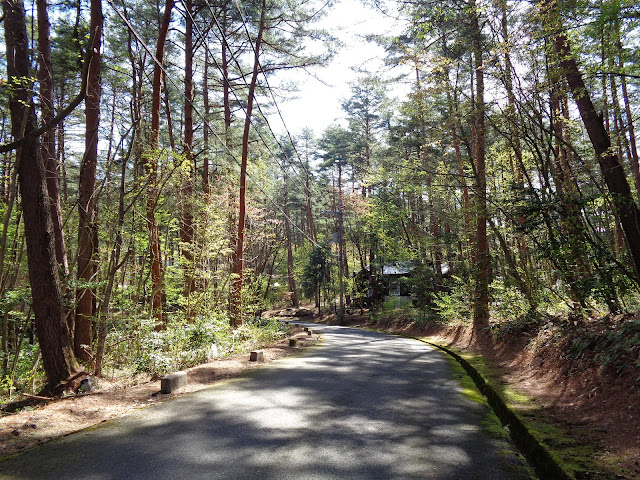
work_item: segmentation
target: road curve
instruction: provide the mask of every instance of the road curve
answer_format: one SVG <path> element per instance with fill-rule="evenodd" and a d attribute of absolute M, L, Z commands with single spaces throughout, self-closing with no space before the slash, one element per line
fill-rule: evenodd
<path fill-rule="evenodd" d="M 531 478 L 506 441 L 489 438 L 481 427 L 487 408 L 462 397 L 453 371 L 440 352 L 418 341 L 384 334 L 341 327 L 319 326 L 323 333 L 323 342 L 299 355 L 283 359 L 247 375 L 177 399 L 137 411 L 125 417 L 57 440 L 0 463 L 0 479 L 14 480 L 129 479 L 260 479 L 286 480 L 381 479 L 516 480 Z"/>

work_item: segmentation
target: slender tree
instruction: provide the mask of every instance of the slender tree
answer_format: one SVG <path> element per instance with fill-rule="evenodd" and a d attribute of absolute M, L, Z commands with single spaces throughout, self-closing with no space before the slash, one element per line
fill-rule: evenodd
<path fill-rule="evenodd" d="M 248 93 L 246 112 L 242 141 L 242 152 L 239 189 L 239 193 L 236 246 L 233 258 L 233 281 L 231 301 L 231 326 L 238 327 L 242 322 L 242 297 L 244 250 L 244 240 L 246 213 L 246 182 L 249 151 L 249 137 L 251 126 L 251 119 L 257 82 L 260 71 L 260 50 L 265 27 L 266 9 L 266 0 L 262 0 L 257 36 L 254 45 L 254 63 Z"/>
<path fill-rule="evenodd" d="M 298 309 L 299 305 L 299 302 L 296 283 L 294 273 L 294 261 L 292 247 L 289 202 L 288 181 L 288 177 L 285 166 L 283 169 L 283 192 L 285 235 L 285 240 L 287 252 L 287 275 L 289 290 L 289 294 L 292 306 Z"/>
<path fill-rule="evenodd" d="M 56 258 L 64 273 L 68 274 L 68 263 L 62 223 L 62 217 L 60 191 L 59 170 L 56 155 L 55 141 L 56 131 L 54 127 L 42 134 L 42 153 L 47 175 L 47 186 L 54 229 L 56 248 Z M 52 121 L 54 114 L 53 73 L 53 67 L 51 59 L 51 49 L 50 24 L 48 12 L 49 6 L 47 0 L 37 0 L 38 26 L 38 79 L 40 86 L 41 118 L 42 123 L 46 125 Z"/>
<path fill-rule="evenodd" d="M 193 37 L 193 16 L 194 14 L 192 0 L 185 0 L 185 7 L 186 12 L 185 41 L 184 116 L 184 164 L 181 170 L 180 223 L 181 250 L 184 261 L 184 279 L 183 294 L 187 299 L 195 289 L 193 243 L 194 239 L 193 216 L 192 210 L 193 180 L 195 168 L 195 157 L 193 149 L 194 135 L 193 105 L 194 99 L 193 76 L 193 58 L 194 54 Z"/>
<path fill-rule="evenodd" d="M 165 45 L 171 18 L 171 12 L 175 4 L 174 0 L 166 0 L 164 12 L 157 39 L 153 72 L 150 152 L 146 161 L 147 185 L 147 202 L 146 219 L 149 235 L 152 287 L 151 312 L 158 322 L 156 328 L 162 328 L 164 317 L 163 307 L 164 287 L 162 260 L 158 224 L 156 220 L 155 211 L 159 194 L 157 185 L 160 129 L 161 97 Z"/>

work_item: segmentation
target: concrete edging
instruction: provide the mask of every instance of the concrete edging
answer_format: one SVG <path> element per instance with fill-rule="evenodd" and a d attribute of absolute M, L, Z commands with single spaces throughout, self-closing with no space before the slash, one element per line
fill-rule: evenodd
<path fill-rule="evenodd" d="M 573 476 L 566 472 L 534 435 L 530 432 L 519 416 L 508 407 L 500 395 L 481 375 L 469 362 L 453 351 L 445 347 L 416 337 L 411 337 L 421 342 L 425 343 L 445 352 L 458 362 L 472 379 L 479 390 L 485 397 L 499 419 L 508 430 L 512 439 L 516 445 L 525 456 L 541 479 L 550 480 L 574 480 Z"/>
<path fill-rule="evenodd" d="M 161 393 L 165 394 L 169 394 L 174 392 L 179 389 L 187 386 L 188 382 L 188 376 L 186 371 L 180 371 L 172 374 L 166 375 L 161 378 Z"/>

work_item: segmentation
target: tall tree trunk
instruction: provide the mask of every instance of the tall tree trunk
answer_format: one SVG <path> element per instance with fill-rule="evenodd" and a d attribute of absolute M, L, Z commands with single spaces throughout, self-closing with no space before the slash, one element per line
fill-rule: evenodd
<path fill-rule="evenodd" d="M 230 322 L 233 327 L 239 327 L 242 322 L 242 296 L 244 252 L 244 236 L 246 209 L 246 182 L 249 147 L 249 137 L 251 122 L 251 116 L 254 103 L 254 94 L 260 69 L 259 56 L 265 24 L 266 8 L 266 0 L 262 0 L 258 33 L 254 47 L 254 62 L 253 71 L 249 87 L 242 145 L 242 152 L 239 191 L 238 223 L 235 252 L 233 258 L 233 272 L 234 276 L 232 285 Z"/>
<path fill-rule="evenodd" d="M 162 329 L 164 320 L 163 309 L 164 285 L 161 252 L 158 227 L 155 215 L 155 210 L 158 197 L 157 174 L 159 150 L 159 138 L 162 80 L 164 74 L 162 67 L 164 60 L 165 43 L 171 18 L 171 12 L 175 3 L 174 0 L 166 0 L 162 22 L 159 31 L 156 48 L 155 57 L 158 63 L 154 62 L 154 69 L 152 91 L 151 131 L 150 154 L 146 164 L 146 173 L 148 177 L 146 222 L 149 235 L 152 285 L 151 312 L 157 321 L 156 329 Z"/>
<path fill-rule="evenodd" d="M 513 65 L 511 59 L 511 47 L 508 21 L 507 0 L 500 0 L 502 37 L 504 44 L 504 78 L 508 101 L 507 114 L 509 122 L 509 140 L 514 155 L 516 159 L 515 166 L 516 175 L 514 184 L 520 193 L 524 188 L 524 184 L 523 159 L 519 127 L 516 116 L 516 101 L 513 89 Z M 528 280 L 526 257 L 527 259 L 527 247 L 523 233 L 518 233 L 517 237 L 520 265 L 525 274 Z M 516 226 L 521 227 L 525 221 L 524 216 L 520 214 L 516 217 L 515 222 Z"/>
<path fill-rule="evenodd" d="M 59 174 L 55 146 L 55 128 L 51 128 L 42 135 L 42 154 L 47 176 L 47 187 L 54 230 L 57 261 L 65 275 L 68 274 L 68 263 L 62 225 L 62 217 L 60 191 Z M 38 78 L 40 86 L 41 112 L 41 119 L 43 124 L 47 124 L 53 119 L 54 113 L 53 79 L 52 74 L 50 27 L 48 12 L 48 0 L 37 0 L 38 30 L 38 49 L 39 59 Z"/>
<path fill-rule="evenodd" d="M 307 132 L 303 132 L 303 139 L 305 143 L 305 159 L 303 167 L 305 174 L 305 201 L 306 199 L 305 208 L 306 224 L 310 238 L 316 241 L 317 239 L 317 235 L 316 228 L 313 216 L 312 200 L 310 186 L 310 176 L 311 178 L 309 159 L 310 142 L 312 133 L 309 131 Z"/>
<path fill-rule="evenodd" d="M 68 201 L 68 190 L 66 168 L 65 123 L 63 119 L 57 126 L 56 162 L 60 169 L 61 179 L 62 184 L 61 188 L 62 198 L 65 203 Z M 62 103 L 64 99 L 64 86 L 62 86 L 58 101 L 58 108 L 62 108 Z"/>
<path fill-rule="evenodd" d="M 288 177 L 285 170 L 284 174 L 283 185 L 284 189 L 283 193 L 284 197 L 284 206 L 283 204 L 285 219 L 284 217 L 285 227 L 285 238 L 287 253 L 287 275 L 290 299 L 293 307 L 298 308 L 299 304 L 294 272 L 294 265 L 292 249 L 291 233 L 289 208 L 288 187 Z"/>
<path fill-rule="evenodd" d="M 568 142 L 566 137 L 567 131 L 566 125 L 567 121 L 563 107 L 566 102 L 566 93 L 558 83 L 558 79 L 551 73 L 550 78 L 551 87 L 550 98 L 551 126 L 554 133 L 553 163 L 551 170 L 554 180 L 558 202 L 561 206 L 560 213 L 560 228 L 563 234 L 559 236 L 560 240 L 558 246 L 567 255 L 561 255 L 558 261 L 559 270 L 569 288 L 569 294 L 575 310 L 586 307 L 586 302 L 583 294 L 577 287 L 581 271 L 584 271 L 584 263 L 582 259 L 583 244 L 581 234 L 583 229 L 581 213 L 578 207 L 579 199 L 577 184 L 571 169 L 570 156 L 567 146 Z M 568 242 L 561 239 L 568 238 Z"/>
<path fill-rule="evenodd" d="M 305 168 L 305 197 L 306 201 L 305 206 L 305 210 L 306 222 L 309 235 L 311 239 L 315 241 L 317 240 L 317 236 L 315 224 L 313 217 L 312 199 L 310 189 L 310 175 L 307 163 L 307 168 Z"/>
<path fill-rule="evenodd" d="M 429 215 L 429 232 L 433 242 L 432 254 L 436 275 L 436 285 L 441 283 L 442 273 L 442 252 L 440 248 L 438 239 L 440 230 L 432 188 L 432 167 L 429 163 L 429 158 L 427 149 L 426 126 L 426 121 L 424 111 L 422 83 L 420 76 L 420 72 L 417 61 L 415 66 L 416 84 L 416 91 L 419 108 L 420 132 L 421 138 L 420 153 L 422 160 L 423 168 L 426 174 L 426 189 L 428 197 Z M 422 195 L 418 198 L 422 202 Z"/>
<path fill-rule="evenodd" d="M 457 131 L 459 127 L 459 122 L 457 110 L 452 93 L 453 87 L 450 82 L 448 72 L 446 77 L 446 87 L 447 103 L 449 111 L 449 119 L 452 142 L 455 153 L 459 178 L 459 183 L 462 188 L 462 202 L 465 233 L 467 240 L 469 256 L 468 260 L 471 264 L 475 264 L 475 237 L 473 233 L 471 213 L 471 199 L 464 169 L 460 143 Z M 446 33 L 442 35 L 443 49 L 446 50 Z M 461 260 L 465 261 L 462 245 L 460 245 L 461 255 Z"/>
<path fill-rule="evenodd" d="M 209 177 L 209 121 L 211 112 L 211 108 L 209 98 L 209 48 L 205 48 L 205 54 L 203 78 L 203 100 L 205 120 L 203 128 L 203 139 L 204 147 L 202 173 L 202 181 L 203 191 L 205 195 L 210 194 Z"/>
<path fill-rule="evenodd" d="M 562 72 L 566 79 L 591 142 L 597 156 L 601 171 L 610 193 L 627 242 L 627 246 L 632 258 L 637 279 L 640 271 L 640 211 L 634 200 L 622 166 L 616 154 L 612 149 L 609 135 L 604 126 L 602 118 L 597 113 L 583 79 L 576 60 L 573 54 L 554 0 L 545 0 L 541 2 L 543 18 L 547 29 L 551 32 L 554 47 L 559 59 Z"/>
<path fill-rule="evenodd" d="M 184 277 L 183 294 L 187 299 L 194 290 L 194 268 L 193 221 L 192 206 L 194 161 L 193 142 L 194 133 L 193 126 L 193 101 L 194 97 L 193 78 L 193 9 L 192 0 L 186 0 L 184 3 L 186 11 L 185 46 L 185 74 L 184 85 L 185 89 L 184 116 L 184 152 L 186 164 L 182 170 L 180 204 L 180 231 L 182 256 L 184 260 L 183 265 L 183 273 Z"/>
<path fill-rule="evenodd" d="M 337 199 L 337 208 L 335 208 L 337 220 L 338 239 L 339 253 L 338 257 L 339 271 L 339 308 L 337 312 L 338 320 L 340 325 L 344 324 L 344 316 L 345 312 L 344 303 L 344 269 L 345 263 L 344 259 L 345 255 L 344 242 L 344 231 L 342 193 L 342 160 L 338 160 L 338 176 Z"/>
<path fill-rule="evenodd" d="M 176 152 L 176 146 L 171 109 L 171 102 L 166 75 L 162 74 L 162 88 L 165 111 L 167 127 L 167 132 L 169 141 L 169 145 L 172 152 Z"/>
<path fill-rule="evenodd" d="M 78 236 L 77 277 L 80 282 L 94 282 L 97 269 L 96 258 L 98 247 L 96 243 L 97 236 L 96 211 L 97 204 L 95 183 L 97 166 L 101 87 L 100 70 L 100 49 L 103 18 L 101 0 L 91 0 L 91 14 L 90 29 L 95 33 L 93 45 L 87 46 L 94 51 L 88 71 L 87 92 L 85 102 L 86 120 L 85 143 L 85 151 L 80 170 L 78 210 L 79 215 Z M 76 357 L 87 362 L 91 360 L 92 330 L 92 320 L 95 308 L 95 288 L 82 286 L 76 290 L 76 301 L 74 347 Z"/>
<path fill-rule="evenodd" d="M 46 173 L 40 150 L 39 139 L 34 139 L 18 149 L 16 158 L 24 221 L 24 226 L 27 248 L 29 277 L 33 300 L 36 331 L 47 379 L 48 388 L 52 390 L 78 373 L 79 367 L 74 356 L 70 332 L 64 318 L 62 295 L 55 252 L 54 236 L 46 184 Z M 22 0 L 3 0 L 3 5 L 7 76 L 12 87 L 9 102 L 13 138 L 18 139 L 36 129 L 36 116 L 30 92 L 24 81 L 29 77 L 29 49 L 24 6 Z"/>
<path fill-rule="evenodd" d="M 125 159 L 124 157 L 121 162 L 120 181 L 118 203 L 118 215 L 116 223 L 116 232 L 115 239 L 109 260 L 107 284 L 104 291 L 99 310 L 99 315 L 100 323 L 98 329 L 98 339 L 94 367 L 94 374 L 99 377 L 102 373 L 102 369 L 105 350 L 105 345 L 108 329 L 108 323 L 109 307 L 115 283 L 115 276 L 120 266 L 120 259 L 123 240 L 122 236 L 125 214 L 125 206 L 124 202 L 126 191 L 126 177 L 127 165 L 131 156 L 132 150 L 135 144 L 135 137 L 136 133 L 134 128 L 132 135 L 132 140 Z"/>
<path fill-rule="evenodd" d="M 620 78 L 625 112 L 629 146 L 630 146 L 630 159 L 636 192 L 640 198 L 640 165 L 638 155 L 633 118 L 630 105 L 626 78 L 624 75 Z M 616 22 L 616 46 L 618 57 L 618 66 L 620 71 L 624 71 L 624 64 L 622 44 L 620 39 L 619 22 Z"/>
<path fill-rule="evenodd" d="M 229 75 L 229 54 L 228 45 L 226 40 L 228 32 L 227 33 L 228 19 L 228 0 L 224 0 L 222 4 L 223 11 L 222 14 L 222 26 L 221 57 L 223 97 L 224 120 L 225 130 L 225 145 L 228 151 L 231 147 L 231 114 L 230 93 L 231 87 Z"/>
<path fill-rule="evenodd" d="M 487 200 L 485 154 L 485 119 L 483 55 L 479 22 L 479 13 L 475 0 L 471 0 L 470 5 L 472 45 L 476 85 L 474 136 L 474 151 L 476 186 L 475 204 L 476 222 L 476 258 L 475 287 L 473 307 L 473 325 L 474 335 L 477 340 L 489 324 L 489 282 L 491 274 L 491 263 L 487 233 Z"/>

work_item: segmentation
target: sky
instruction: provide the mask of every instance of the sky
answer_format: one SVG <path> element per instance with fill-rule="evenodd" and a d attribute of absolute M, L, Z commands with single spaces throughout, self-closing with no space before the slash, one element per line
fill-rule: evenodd
<path fill-rule="evenodd" d="M 359 0 L 342 0 L 331 8 L 326 17 L 318 23 L 318 27 L 326 29 L 344 43 L 344 47 L 338 52 L 330 64 L 325 67 L 318 67 L 313 72 L 317 79 L 302 71 L 293 74 L 289 72 L 285 75 L 295 75 L 299 89 L 296 99 L 278 102 L 287 128 L 292 135 L 299 135 L 303 128 L 307 127 L 314 131 L 317 137 L 330 125 L 339 121 L 344 115 L 341 106 L 342 101 L 350 97 L 351 93 L 349 83 L 358 79 L 358 73 L 353 71 L 351 67 L 365 67 L 371 72 L 382 66 L 384 51 L 381 47 L 365 41 L 363 37 L 368 34 L 386 34 L 399 28 L 398 24 L 391 18 L 379 11 L 363 5 Z M 276 113 L 272 125 L 275 131 L 284 133 L 284 128 Z"/>

